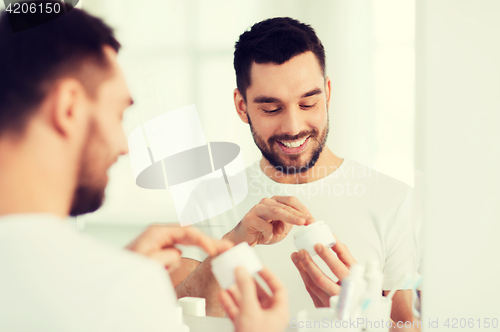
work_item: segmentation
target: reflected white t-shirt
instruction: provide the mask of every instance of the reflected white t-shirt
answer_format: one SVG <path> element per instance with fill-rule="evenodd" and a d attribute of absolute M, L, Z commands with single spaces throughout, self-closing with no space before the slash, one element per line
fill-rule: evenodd
<path fill-rule="evenodd" d="M 167 272 L 161 264 L 135 253 L 109 246 L 79 233 L 61 219 L 49 214 L 20 214 L 0 217 L 0 331 L 14 332 L 19 331 L 75 332 L 120 331 L 178 331 L 180 327 L 175 318 L 176 297 Z"/>
<path fill-rule="evenodd" d="M 295 196 L 306 206 L 316 220 L 323 220 L 341 242 L 345 243 L 356 260 L 360 263 L 375 259 L 379 263 L 384 276 L 383 290 L 393 289 L 401 277 L 407 272 L 414 273 L 417 269 L 417 253 L 413 234 L 412 207 L 413 201 L 411 188 L 406 184 L 353 161 L 345 160 L 337 170 L 317 181 L 303 184 L 280 184 L 267 177 L 260 168 L 260 162 L 256 162 L 245 170 L 247 178 L 249 192 L 245 200 L 232 210 L 211 219 L 192 225 L 211 237 L 220 239 L 233 228 L 262 198 L 276 195 Z M 270 268 L 287 287 L 290 301 L 290 311 L 293 318 L 299 310 L 315 308 L 305 288 L 299 273 L 289 256 L 296 251 L 293 241 L 293 235 L 298 228 L 294 227 L 287 237 L 281 242 L 271 245 L 257 245 L 255 248 L 263 264 Z M 201 261 L 208 256 L 196 247 L 183 247 L 182 256 Z M 313 260 L 333 279 L 337 280 L 322 260 L 316 255 Z"/>

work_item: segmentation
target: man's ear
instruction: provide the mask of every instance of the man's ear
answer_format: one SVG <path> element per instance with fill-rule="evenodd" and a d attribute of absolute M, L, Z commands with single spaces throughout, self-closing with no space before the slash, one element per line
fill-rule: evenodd
<path fill-rule="evenodd" d="M 326 77 L 325 80 L 325 91 L 327 102 L 328 110 L 330 105 L 331 89 L 331 81 L 329 77 Z"/>
<path fill-rule="evenodd" d="M 234 102 L 236 110 L 238 114 L 238 115 L 243 122 L 249 124 L 248 119 L 246 107 L 246 103 L 243 97 L 243 96 L 237 88 L 234 91 Z"/>
<path fill-rule="evenodd" d="M 61 80 L 55 85 L 52 93 L 51 114 L 51 121 L 55 129 L 62 135 L 66 137 L 77 134 L 81 131 L 84 131 L 83 127 L 86 123 L 85 118 L 85 96 L 86 94 L 83 86 L 78 80 L 71 78 L 66 78 Z"/>

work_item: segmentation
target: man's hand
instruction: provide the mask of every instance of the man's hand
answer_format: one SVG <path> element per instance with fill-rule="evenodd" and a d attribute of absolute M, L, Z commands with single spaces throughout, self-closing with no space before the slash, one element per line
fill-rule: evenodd
<path fill-rule="evenodd" d="M 248 212 L 235 228 L 225 235 L 224 237 L 237 244 L 244 241 L 253 246 L 257 244 L 273 244 L 278 242 L 286 237 L 294 225 L 307 225 L 315 221 L 306 207 L 296 198 L 292 196 L 275 196 L 271 198 L 264 198 Z"/>
<path fill-rule="evenodd" d="M 306 250 L 301 250 L 297 253 L 293 253 L 291 257 L 299 272 L 303 280 L 307 290 L 313 301 L 315 307 L 329 307 L 329 300 L 331 296 L 340 294 L 341 286 L 341 282 L 349 273 L 349 268 L 357 262 L 352 256 L 346 245 L 338 241 L 331 250 L 318 243 L 314 248 L 321 258 L 322 258 L 334 274 L 340 281 L 335 282 L 325 275 L 321 270 L 314 262 Z M 337 254 L 336 256 L 333 252 Z"/>
<path fill-rule="evenodd" d="M 283 331 L 288 323 L 289 318 L 287 294 L 285 288 L 276 276 L 271 273 L 266 267 L 259 274 L 269 287 L 272 293 L 271 296 L 258 285 L 243 267 L 236 268 L 236 286 L 232 286 L 230 289 L 221 291 L 220 296 L 220 300 L 224 308 L 235 327 L 235 331 L 240 332 L 272 332 Z"/>
<path fill-rule="evenodd" d="M 138 237 L 125 248 L 132 251 L 145 255 L 158 261 L 164 265 L 170 273 L 179 266 L 181 253 L 179 249 L 175 248 L 174 244 L 193 245 L 201 248 L 211 256 L 216 255 L 232 247 L 234 244 L 226 240 L 218 241 L 210 238 L 194 228 L 165 225 L 154 225 L 149 227 Z"/>

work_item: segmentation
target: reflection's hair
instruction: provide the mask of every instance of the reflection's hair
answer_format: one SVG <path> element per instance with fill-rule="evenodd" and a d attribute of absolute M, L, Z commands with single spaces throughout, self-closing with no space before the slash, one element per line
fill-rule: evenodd
<path fill-rule="evenodd" d="M 234 56 L 234 66 L 236 74 L 237 84 L 238 89 L 246 102 L 246 89 L 251 85 L 250 76 L 250 71 L 252 63 L 274 63 L 280 65 L 297 55 L 310 51 L 314 53 L 325 76 L 325 52 L 322 44 L 312 27 L 289 17 L 279 17 L 262 21 L 252 26 L 251 29 L 243 33 L 236 42 Z"/>
<path fill-rule="evenodd" d="M 74 8 L 65 14 L 45 23 L 36 25 L 47 20 L 46 13 L 38 13 L 16 14 L 15 23 L 34 27 L 18 32 L 13 32 L 13 27 L 6 11 L 0 14 L 0 72 L 2 76 L 0 80 L 0 136 L 7 131 L 14 133 L 21 134 L 30 116 L 38 107 L 57 80 L 63 77 L 73 77 L 79 80 L 86 90 L 90 97 L 94 97 L 97 90 L 98 83 L 109 75 L 108 66 L 103 48 L 106 44 L 118 52 L 120 45 L 114 37 L 112 29 L 99 19 L 91 16 L 83 11 Z M 32 1 L 20 3 L 36 4 L 40 2 Z M 64 4 L 60 1 L 61 9 Z"/>

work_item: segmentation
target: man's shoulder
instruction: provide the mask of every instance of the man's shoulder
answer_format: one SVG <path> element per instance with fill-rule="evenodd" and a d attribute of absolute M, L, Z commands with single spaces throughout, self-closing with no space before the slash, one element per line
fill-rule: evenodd
<path fill-rule="evenodd" d="M 42 324 L 35 320 L 40 315 L 44 317 L 44 322 L 59 321 L 61 316 L 70 316 L 74 318 L 61 330 L 82 331 L 106 330 L 135 331 L 147 328 L 148 323 L 156 326 L 155 332 L 167 323 L 161 318 L 175 306 L 175 295 L 167 273 L 161 264 L 135 253 L 116 247 L 79 233 L 72 227 L 60 219 L 44 216 L 17 216 L 0 219 L 0 265 L 4 268 L 0 285 L 0 307 L 6 308 L 6 303 L 13 303 L 16 299 L 23 298 L 27 314 L 35 317 L 31 325 Z M 51 297 L 51 301 L 47 301 L 48 293 Z"/>
<path fill-rule="evenodd" d="M 357 198 L 365 202 L 366 206 L 371 206 L 374 210 L 384 213 L 389 210 L 397 209 L 404 200 L 411 195 L 412 189 L 408 184 L 383 173 L 378 170 L 354 161 L 348 161 L 343 170 L 339 167 L 346 179 L 356 190 Z"/>
<path fill-rule="evenodd" d="M 408 192 L 411 188 L 408 184 L 384 173 L 375 168 L 370 167 L 362 164 L 356 161 L 347 161 L 346 170 L 345 168 L 344 172 L 348 177 L 370 185 L 397 191 L 404 193 Z"/>
<path fill-rule="evenodd" d="M 53 216 L 45 215 L 26 215 L 3 217 L 0 229 L 0 237 L 4 251 L 19 258 L 19 264 L 44 261 L 44 263 L 59 266 L 69 273 L 78 271 L 91 277 L 93 272 L 97 275 L 101 272 L 121 274 L 127 271 L 132 271 L 142 268 L 150 270 L 161 266 L 152 260 L 127 250 L 116 247 L 84 234 L 77 232 L 75 228 L 64 221 Z"/>
<path fill-rule="evenodd" d="M 111 275 L 119 276 L 120 279 L 128 278 L 140 275 L 160 276 L 165 279 L 166 272 L 162 265 L 158 262 L 152 259 L 126 249 L 114 246 L 84 234 L 76 234 L 74 239 L 75 243 L 78 247 L 74 249 L 74 257 L 82 263 L 92 269 L 105 271 Z M 150 278 L 151 281 L 156 279 Z"/>

